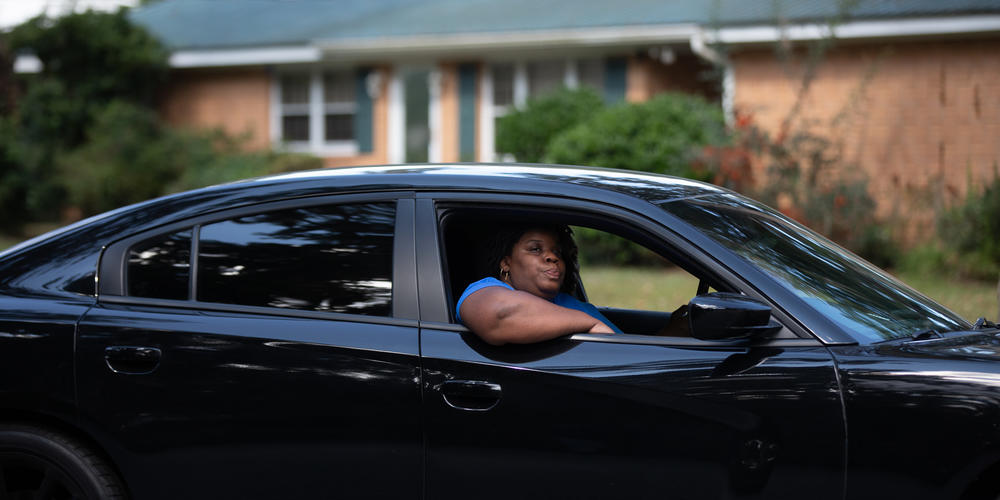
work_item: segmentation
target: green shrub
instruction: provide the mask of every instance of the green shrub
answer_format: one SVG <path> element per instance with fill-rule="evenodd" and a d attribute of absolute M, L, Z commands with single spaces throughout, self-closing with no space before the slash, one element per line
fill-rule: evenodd
<path fill-rule="evenodd" d="M 980 279 L 995 279 L 1000 271 L 1000 241 L 997 237 L 1000 232 L 1000 176 L 995 176 L 993 181 L 981 192 L 969 191 L 964 202 L 944 212 L 939 218 L 938 229 L 941 239 L 950 250 L 955 253 L 953 264 L 961 274 Z"/>
<path fill-rule="evenodd" d="M 27 198 L 30 182 L 21 165 L 20 157 L 21 149 L 19 143 L 15 137 L 13 125 L 8 117 L 0 117 L 0 210 L 4 214 L 0 219 L 0 232 L 18 234 L 29 216 L 27 208 Z"/>
<path fill-rule="evenodd" d="M 552 138 L 584 120 L 603 108 L 603 101 L 597 93 L 587 87 L 575 90 L 563 89 L 539 98 L 529 100 L 524 108 L 508 114 L 498 119 L 496 130 L 496 152 L 514 155 L 517 161 L 535 163 L 542 161 Z"/>
<path fill-rule="evenodd" d="M 897 263 L 901 251 L 886 227 L 875 215 L 876 204 L 868 190 L 868 182 L 861 169 L 845 161 L 839 144 L 808 130 L 801 130 L 784 137 L 774 138 L 748 122 L 737 135 L 736 142 L 766 162 L 767 181 L 764 186 L 748 194 L 770 205 L 852 251 L 881 267 L 892 267 Z"/>
<path fill-rule="evenodd" d="M 39 16 L 0 36 L 0 51 L 9 46 L 13 52 L 25 51 L 33 53 L 42 61 L 43 69 L 39 74 L 17 75 L 18 86 L 24 89 L 21 95 L 12 94 L 13 85 L 4 86 L 0 98 L 6 123 L 0 130 L 0 205 L 4 210 L 4 230 L 15 231 L 26 222 L 59 220 L 69 194 L 91 206 L 108 206 L 115 202 L 101 200 L 104 195 L 132 191 L 148 191 L 162 179 L 154 178 L 144 185 L 125 178 L 120 182 L 113 177 L 128 170 L 126 164 L 102 165 L 98 157 L 112 148 L 109 134 L 105 133 L 105 144 L 93 146 L 88 151 L 77 151 L 96 126 L 94 120 L 106 114 L 109 101 L 126 101 L 142 109 L 151 105 L 168 71 L 167 51 L 141 27 L 131 24 L 124 9 L 114 13 L 87 11 L 53 19 Z M 90 185 L 77 186 L 75 179 L 66 179 L 58 165 L 87 159 L 103 171 L 85 176 Z M 118 132 L 148 137 L 149 129 L 133 131 L 123 127 Z M 119 141 L 120 145 L 140 142 L 126 137 Z M 150 127 L 148 121 L 137 120 L 129 124 Z M 3 68 L 6 77 L 12 77 L 8 68 Z M 0 59 L 9 60 L 9 54 L 3 54 Z M 170 157 L 171 150 L 165 149 L 165 156 Z"/>
<path fill-rule="evenodd" d="M 123 101 L 114 101 L 98 113 L 87 135 L 87 141 L 80 147 L 60 157 L 57 162 L 58 177 L 67 194 L 67 203 L 78 208 L 86 215 L 104 211 L 157 196 L 182 173 L 186 148 L 180 147 L 173 135 L 161 126 L 157 116 L 152 110 Z"/>
<path fill-rule="evenodd" d="M 621 105 L 605 109 L 552 139 L 544 158 L 546 162 L 597 166 L 646 171 L 709 180 L 710 173 L 692 168 L 692 160 L 704 145 L 724 143 L 727 138 L 723 114 L 719 106 L 708 102 L 699 97 L 680 94 L 664 94 L 646 102 Z"/>
<path fill-rule="evenodd" d="M 580 250 L 580 260 L 583 265 L 653 267 L 662 267 L 672 265 L 668 261 L 652 251 L 627 239 L 599 230 L 582 227 L 573 227 L 574 236 Z"/>
<path fill-rule="evenodd" d="M 229 137 L 220 131 L 196 131 L 176 130 L 162 125 L 153 111 L 127 102 L 114 101 L 98 114 L 84 145 L 58 158 L 58 180 L 67 194 L 66 203 L 80 209 L 83 215 L 89 215 L 173 192 L 250 177 L 321 166 L 319 158 L 296 155 L 244 152 L 241 140 Z"/>
<path fill-rule="evenodd" d="M 244 179 L 279 173 L 321 168 L 322 160 L 318 157 L 302 154 L 283 153 L 270 151 L 258 152 L 246 152 L 241 149 L 242 141 L 225 138 L 219 131 L 191 135 L 191 142 L 205 144 L 212 143 L 225 145 L 221 150 L 217 150 L 205 156 L 202 163 L 195 163 L 185 168 L 181 176 L 168 186 L 166 192 L 177 192 Z M 204 141 L 214 135 L 216 140 Z"/>

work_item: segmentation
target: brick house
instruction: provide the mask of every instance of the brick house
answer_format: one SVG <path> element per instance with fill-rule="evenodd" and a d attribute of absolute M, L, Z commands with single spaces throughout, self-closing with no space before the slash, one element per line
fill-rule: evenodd
<path fill-rule="evenodd" d="M 924 196 L 941 182 L 952 199 L 965 190 L 967 175 L 975 179 L 989 178 L 1000 159 L 1000 0 L 861 0 L 833 25 L 827 21 L 843 14 L 829 1 L 718 0 L 710 3 L 673 0 L 624 0 L 615 4 L 594 0 L 368 0 L 363 1 L 167 0 L 134 11 L 133 18 L 162 39 L 171 50 L 172 80 L 162 105 L 163 116 L 176 125 L 219 126 L 230 132 L 248 134 L 252 147 L 276 146 L 320 155 L 328 166 L 426 161 L 494 161 L 494 119 L 529 99 L 555 87 L 588 85 L 600 91 L 608 102 L 641 101 L 666 90 L 698 93 L 717 100 L 731 114 L 734 109 L 749 111 L 762 126 L 777 131 L 800 95 L 803 56 L 789 61 L 774 57 L 776 45 L 798 47 L 836 35 L 837 46 L 826 54 L 800 104 L 797 120 L 823 127 L 843 140 L 847 157 L 867 172 L 882 211 L 892 211 L 904 196 Z"/>

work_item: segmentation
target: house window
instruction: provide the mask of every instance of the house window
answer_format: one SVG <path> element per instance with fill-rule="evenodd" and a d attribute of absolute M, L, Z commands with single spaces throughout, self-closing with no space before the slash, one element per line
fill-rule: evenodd
<path fill-rule="evenodd" d="M 286 144 L 292 150 L 330 156 L 347 156 L 359 153 L 356 132 L 359 95 L 357 95 L 358 75 L 353 71 L 322 71 L 318 69 L 307 72 L 282 74 L 278 79 L 275 113 L 281 120 L 275 123 L 275 139 Z"/>
<path fill-rule="evenodd" d="M 310 121 L 309 117 L 310 109 L 310 83 L 309 75 L 305 74 L 288 75 L 281 78 L 281 136 L 285 141 L 294 142 L 307 142 L 310 138 Z"/>
<path fill-rule="evenodd" d="M 604 85 L 605 69 L 605 62 L 600 59 L 577 60 L 577 76 L 580 87 L 588 87 L 601 94 Z"/>
<path fill-rule="evenodd" d="M 524 63 L 499 63 L 491 66 L 493 94 L 494 117 L 505 115 L 511 105 L 522 106 L 527 99 L 544 95 L 563 87 L 575 88 L 582 86 L 590 87 L 599 93 L 603 91 L 605 72 L 605 59 L 596 59 L 535 61 Z"/>
<path fill-rule="evenodd" d="M 493 96 L 494 106 L 499 107 L 505 107 L 514 103 L 514 64 L 498 64 L 493 66 L 492 70 L 493 80 Z"/>
<path fill-rule="evenodd" d="M 355 89 L 355 82 L 352 74 L 346 73 L 330 73 L 323 76 L 324 110 L 324 141 L 342 141 L 354 139 L 354 119 L 356 110 Z"/>
<path fill-rule="evenodd" d="M 565 61 L 560 60 L 556 61 L 542 61 L 529 63 L 527 66 L 528 88 L 530 96 L 538 96 L 555 91 L 565 86 L 567 78 L 567 65 Z"/>

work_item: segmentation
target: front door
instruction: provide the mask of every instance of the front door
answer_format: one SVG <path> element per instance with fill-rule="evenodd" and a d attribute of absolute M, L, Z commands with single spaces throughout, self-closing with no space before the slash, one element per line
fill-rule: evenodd
<path fill-rule="evenodd" d="M 634 307 L 606 313 L 626 331 L 620 336 L 582 335 L 526 345 L 490 346 L 457 324 L 421 323 L 421 346 L 426 436 L 426 493 L 428 498 L 648 498 L 718 499 L 723 498 L 800 498 L 806 490 L 811 500 L 843 498 L 845 431 L 834 361 L 827 349 L 816 340 L 798 337 L 790 331 L 764 344 L 752 346 L 699 340 L 689 336 L 655 337 L 642 326 L 647 320 L 666 319 L 671 311 L 649 311 Z M 707 271 L 710 263 L 691 264 L 704 256 L 687 249 L 637 216 L 583 203 L 537 198 L 537 209 L 526 200 L 482 197 L 475 202 L 441 204 L 438 212 L 427 203 L 419 203 L 418 221 L 436 220 L 441 234 L 418 239 L 418 260 L 434 264 L 422 254 L 447 253 L 440 261 L 450 277 L 451 307 L 465 285 L 483 276 L 455 278 L 464 263 L 486 258 L 477 254 L 475 242 L 488 239 L 491 230 L 514 215 L 522 221 L 552 220 L 571 225 L 592 223 L 624 235 L 650 235 L 643 241 L 665 258 L 686 263 L 684 269 L 717 290 L 737 292 L 742 285 L 736 278 Z M 421 293 L 421 315 L 448 322 L 448 316 L 428 307 L 435 295 Z M 421 290 L 434 290 L 434 273 L 420 273 Z M 651 288 L 645 297 L 650 300 L 667 291 Z M 702 293 L 696 278 L 689 293 Z M 629 283 L 637 289 L 644 290 L 642 283 Z"/>
<path fill-rule="evenodd" d="M 650 345 L 560 339 L 530 346 L 487 346 L 471 334 L 423 329 L 421 344 L 424 361 L 427 438 L 427 498 L 464 498 L 474 491 L 479 498 L 796 498 L 808 490 L 812 499 L 842 499 L 844 434 L 832 359 L 824 347 L 739 348 Z"/>

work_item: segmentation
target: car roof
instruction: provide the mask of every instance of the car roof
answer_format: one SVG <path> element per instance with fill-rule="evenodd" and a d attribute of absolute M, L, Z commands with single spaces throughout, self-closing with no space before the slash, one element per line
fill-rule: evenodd
<path fill-rule="evenodd" d="M 638 171 L 561 165 L 454 163 L 332 168 L 291 173 L 248 180 L 247 184 L 255 182 L 281 184 L 315 183 L 338 187 L 345 190 L 368 186 L 395 187 L 399 189 L 474 189 L 486 191 L 520 191 L 530 187 L 545 188 L 558 192 L 575 187 L 594 188 L 624 194 L 653 203 L 728 191 L 723 188 L 688 179 Z"/>
<path fill-rule="evenodd" d="M 420 191 L 470 191 L 508 193 L 526 193 L 633 202 L 637 201 L 658 204 L 668 201 L 716 193 L 729 193 L 726 189 L 693 180 L 638 171 L 556 165 L 500 163 L 500 164 L 457 163 L 453 164 L 413 164 L 328 168 L 287 173 L 237 181 L 170 195 L 113 210 L 59 229 L 0 252 L 1 259 L 61 235 L 102 228 L 111 233 L 143 227 L 151 227 L 192 216 L 234 207 L 290 198 L 358 192 L 415 190 Z"/>

